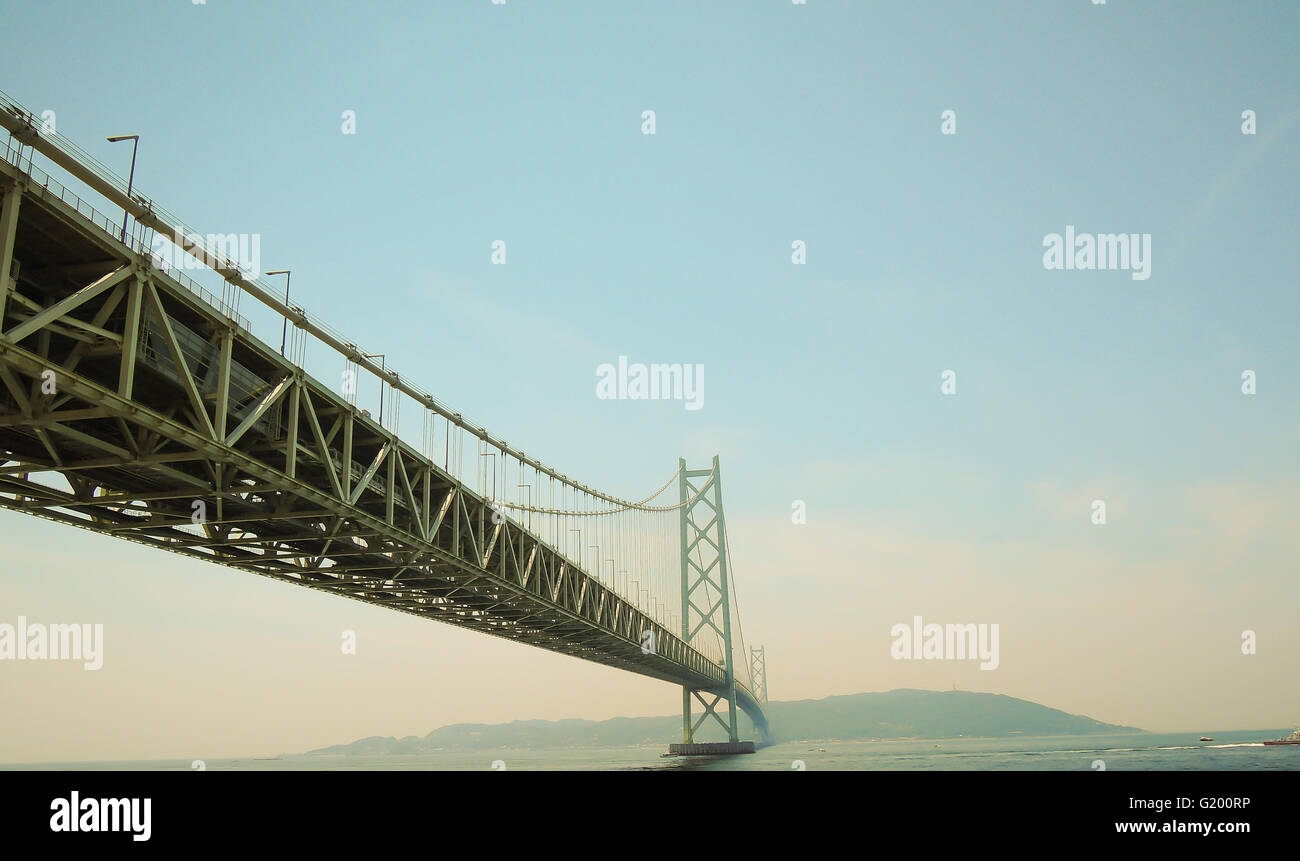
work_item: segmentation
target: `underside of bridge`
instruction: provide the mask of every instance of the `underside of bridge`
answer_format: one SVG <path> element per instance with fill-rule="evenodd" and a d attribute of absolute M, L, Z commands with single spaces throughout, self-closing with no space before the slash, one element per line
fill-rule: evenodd
<path fill-rule="evenodd" d="M 23 159 L 23 140 L 45 153 L 50 146 L 22 124 L 26 118 L 2 115 L 12 133 L 0 169 L 0 506 L 384 607 L 472 629 L 652 677 L 729 700 L 752 717 L 760 735 L 767 732 L 762 706 L 728 661 L 716 662 L 691 646 L 691 631 L 672 632 L 519 523 L 492 510 L 491 503 L 249 332 L 243 322 L 210 295 L 155 265 L 146 248 L 71 192 Z M 642 648 L 649 631 L 657 648 Z"/>

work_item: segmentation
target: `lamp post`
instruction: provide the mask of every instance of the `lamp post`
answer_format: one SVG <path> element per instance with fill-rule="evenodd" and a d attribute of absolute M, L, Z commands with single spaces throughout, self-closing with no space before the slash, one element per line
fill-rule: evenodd
<path fill-rule="evenodd" d="M 112 136 L 105 139 L 109 142 L 120 142 L 129 140 L 133 142 L 133 148 L 130 171 L 128 181 L 127 196 L 130 200 L 133 183 L 133 178 L 138 148 L 139 135 L 124 135 L 122 136 Z M 121 240 L 124 244 L 126 240 L 127 219 L 129 216 L 129 212 L 124 206 L 124 218 L 121 235 Z"/>
<path fill-rule="evenodd" d="M 289 293 L 291 274 L 291 270 L 286 269 L 282 270 L 274 270 L 264 273 L 268 276 L 284 274 L 286 278 L 285 305 L 287 309 L 289 301 Z M 285 354 L 285 348 L 287 332 L 287 314 L 282 321 L 282 341 L 280 351 L 282 358 Z"/>

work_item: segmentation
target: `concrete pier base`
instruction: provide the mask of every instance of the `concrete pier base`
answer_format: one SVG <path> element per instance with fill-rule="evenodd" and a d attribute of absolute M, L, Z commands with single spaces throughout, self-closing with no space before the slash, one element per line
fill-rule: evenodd
<path fill-rule="evenodd" d="M 755 745 L 753 741 L 744 741 L 740 742 L 694 743 L 678 743 L 669 745 L 668 756 L 711 756 L 751 754 L 755 753 Z"/>

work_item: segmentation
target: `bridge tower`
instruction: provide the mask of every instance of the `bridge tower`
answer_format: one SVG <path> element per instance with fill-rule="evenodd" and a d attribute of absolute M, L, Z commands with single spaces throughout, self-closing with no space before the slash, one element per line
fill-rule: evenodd
<path fill-rule="evenodd" d="M 683 457 L 680 461 L 680 494 L 682 639 L 689 644 L 702 629 L 710 628 L 721 637 L 725 654 L 722 661 L 726 674 L 723 692 L 697 690 L 683 686 L 683 744 L 692 744 L 695 730 L 711 715 L 724 727 L 732 744 L 739 742 L 735 668 L 732 641 L 732 610 L 719 459 L 715 454 L 710 469 L 689 470 Z M 692 697 L 704 707 L 704 713 L 692 724 Z M 728 719 L 724 721 L 715 708 L 725 700 L 728 705 Z"/>
<path fill-rule="evenodd" d="M 750 647 L 750 675 L 752 682 L 755 696 L 761 706 L 766 707 L 768 703 L 767 684 L 765 661 L 765 650 L 763 646 Z"/>

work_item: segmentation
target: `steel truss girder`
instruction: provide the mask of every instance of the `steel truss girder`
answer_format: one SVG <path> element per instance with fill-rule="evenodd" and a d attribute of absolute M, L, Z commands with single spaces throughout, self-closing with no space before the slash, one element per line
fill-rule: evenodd
<path fill-rule="evenodd" d="M 7 186 L 0 212 L 0 399 L 7 394 L 19 412 L 0 411 L 0 506 L 301 585 L 339 594 L 719 694 L 727 690 L 728 671 L 664 628 L 511 519 L 493 529 L 486 501 L 278 355 L 57 197 L 26 188 L 26 175 L 3 162 L 0 184 Z M 46 259 L 44 296 L 58 279 L 87 275 L 80 285 L 40 303 L 9 275 L 28 211 L 45 219 L 41 233 L 99 250 L 82 261 Z M 282 391 L 252 404 L 237 403 L 232 386 L 238 361 Z M 287 408 L 292 438 L 263 434 L 258 423 Z M 182 339 L 197 334 L 213 346 L 212 357 L 196 359 Z M 197 499 L 216 504 L 214 516 L 192 523 L 187 507 Z M 57 372 L 58 394 L 47 398 L 37 383 L 47 369 Z M 49 471 L 64 476 L 72 493 L 32 480 Z M 658 653 L 643 654 L 641 631 L 654 631 Z M 161 403 L 141 387 L 170 386 L 172 394 Z M 148 350 L 167 360 L 166 379 Z"/>
<path fill-rule="evenodd" d="M 444 498 L 455 506 L 457 517 L 447 518 L 444 503 L 440 522 L 415 534 L 401 535 L 402 529 L 312 487 L 294 487 L 287 477 L 214 440 L 193 427 L 142 408 L 112 390 L 60 369 L 60 394 L 90 405 L 81 419 L 122 420 L 142 434 L 154 435 L 161 444 L 184 446 L 188 449 L 138 459 L 119 445 L 117 457 L 70 464 L 73 468 L 102 469 L 113 466 L 146 466 L 159 475 L 165 460 L 219 464 L 252 477 L 266 497 L 263 510 L 238 517 L 212 518 L 207 527 L 341 517 L 356 521 L 368 536 L 388 536 L 392 545 L 429 560 L 428 571 L 415 571 L 388 558 L 379 546 L 365 552 L 355 549 L 349 532 L 322 539 L 337 541 L 347 551 L 323 549 L 320 557 L 338 558 L 341 564 L 312 568 L 288 564 L 299 556 L 279 550 L 268 556 L 265 548 L 278 545 L 276 535 L 249 535 L 245 541 L 231 533 L 214 542 L 176 530 L 191 523 L 183 510 L 170 517 L 160 511 L 147 518 L 122 515 L 120 507 L 127 503 L 211 498 L 218 490 L 208 482 L 189 494 L 175 491 L 145 494 L 122 491 L 103 497 L 36 496 L 35 487 L 0 487 L 0 505 L 273 577 L 477 629 L 668 680 L 692 679 L 703 687 L 719 684 L 720 669 L 661 629 L 656 639 L 665 645 L 656 656 L 641 655 L 639 632 L 658 626 L 628 604 L 621 605 L 588 576 L 550 550 L 539 563 L 540 544 L 512 523 L 502 525 L 495 545 L 476 570 L 496 569 L 480 582 L 534 601 L 551 604 L 514 615 L 545 620 L 545 630 L 565 632 L 571 642 L 563 649 L 556 648 L 556 634 L 508 630 L 484 617 L 436 609 L 438 605 L 367 589 L 349 580 L 363 567 L 391 575 L 400 568 L 403 586 L 428 589 L 428 597 L 437 597 L 432 585 L 446 582 L 447 572 L 472 573 L 474 555 L 462 559 L 431 543 L 458 526 L 459 545 L 472 553 L 482 544 L 482 532 L 474 528 L 486 505 L 464 489 L 449 488 Z M 25 349 L 0 340 L 0 365 L 8 374 L 37 379 L 49 363 Z M 498 597 L 485 597 L 459 586 L 462 600 L 491 608 L 503 606 Z M 309 510 L 273 509 L 273 501 L 285 493 L 311 506 Z M 224 489 L 220 498 L 244 500 L 253 495 L 238 484 Z M 48 470 L 72 473 L 54 462 L 22 464 L 24 471 Z M 367 555 L 383 561 L 370 566 L 348 564 Z M 311 536 L 298 531 L 290 536 L 295 542 L 309 541 Z M 582 640 L 605 643 L 605 648 L 586 647 Z M 368 485 L 359 482 L 351 495 L 356 498 Z M 316 551 L 303 550 L 300 558 L 317 559 Z M 83 513 L 83 517 L 56 510 L 65 507 Z M 531 562 L 525 569 L 519 564 L 521 556 Z M 612 638 L 619 651 L 608 649 Z M 555 585 L 549 597 L 544 587 Z"/>

